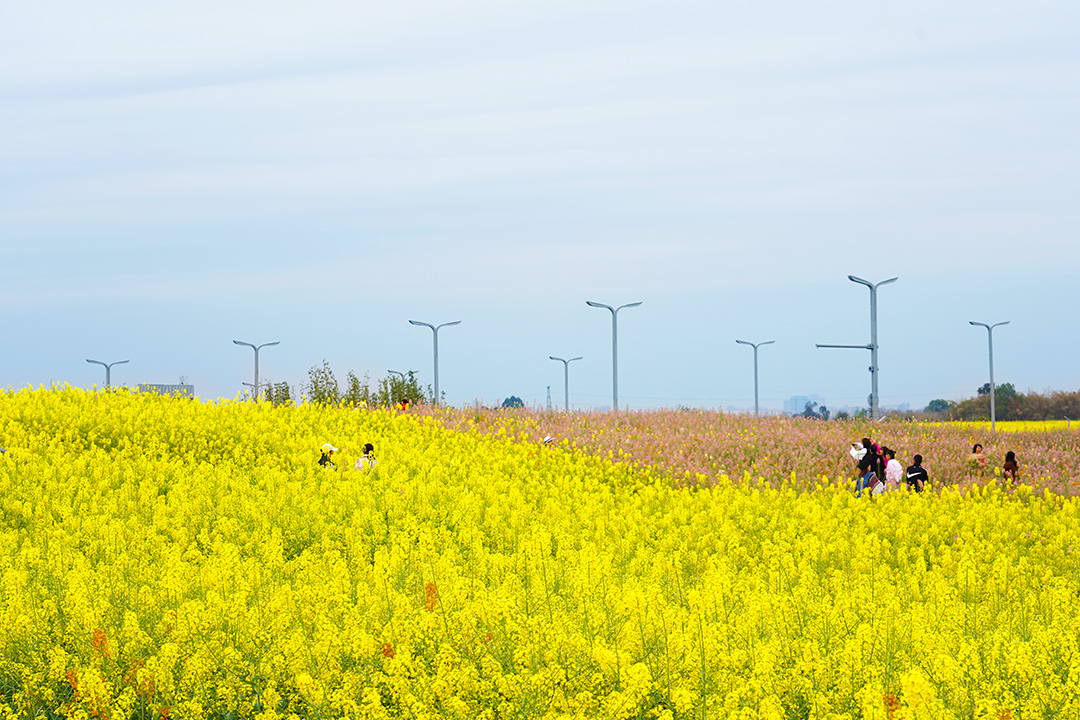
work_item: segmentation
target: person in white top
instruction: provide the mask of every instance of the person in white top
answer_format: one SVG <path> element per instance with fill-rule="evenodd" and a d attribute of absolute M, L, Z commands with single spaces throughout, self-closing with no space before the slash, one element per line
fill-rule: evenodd
<path fill-rule="evenodd" d="M 904 471 L 902 465 L 896 459 L 896 455 L 895 450 L 885 448 L 883 452 L 887 460 L 885 471 L 885 480 L 886 490 L 890 491 L 898 489 L 904 477 Z"/>
<path fill-rule="evenodd" d="M 363 448 L 363 453 L 356 461 L 354 469 L 359 470 L 367 470 L 373 468 L 377 463 L 372 454 L 374 449 L 372 443 L 366 443 Z"/>

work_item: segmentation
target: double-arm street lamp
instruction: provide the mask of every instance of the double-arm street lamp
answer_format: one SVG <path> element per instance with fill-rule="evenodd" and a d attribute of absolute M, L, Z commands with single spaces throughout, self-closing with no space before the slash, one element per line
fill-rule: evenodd
<path fill-rule="evenodd" d="M 753 347 L 754 355 L 754 382 L 755 404 L 755 415 L 759 415 L 758 390 L 758 348 L 761 346 L 774 343 L 776 341 L 766 341 L 755 344 L 747 341 L 737 340 L 735 341 L 739 344 L 748 345 Z"/>
<path fill-rule="evenodd" d="M 878 287 L 895 282 L 899 278 L 895 277 L 876 283 L 876 284 L 849 274 L 848 279 L 853 282 L 867 286 L 870 291 L 870 305 L 871 337 L 869 345 L 845 345 L 817 344 L 817 348 L 841 348 L 864 349 L 871 350 L 871 364 L 869 368 L 872 378 L 872 390 L 869 397 L 870 415 L 871 421 L 879 418 L 878 369 L 877 355 L 878 351 L 877 336 L 877 304 L 876 293 Z"/>
<path fill-rule="evenodd" d="M 112 363 L 106 363 L 98 360 L 86 359 L 86 362 L 93 364 L 98 364 L 105 367 L 105 388 L 108 389 L 111 384 L 111 367 L 115 365 L 127 363 L 130 361 L 128 360 L 116 361 Z"/>
<path fill-rule="evenodd" d="M 268 381 L 261 382 L 261 386 L 267 388 L 272 384 Z M 245 382 L 241 383 L 246 387 L 254 388 L 254 384 Z M 256 396 L 259 395 L 257 391 L 253 390 Z"/>
<path fill-rule="evenodd" d="M 253 400 L 257 400 L 259 395 L 259 350 L 264 347 L 279 345 L 281 341 L 276 341 L 262 344 L 257 346 L 253 344 L 237 340 L 233 340 L 234 344 L 244 346 L 251 347 L 254 351 L 254 382 L 250 385 L 253 389 Z"/>
<path fill-rule="evenodd" d="M 565 359 L 553 356 L 549 356 L 550 359 L 557 361 L 563 362 L 564 366 L 564 390 L 565 394 L 564 399 L 564 409 L 569 412 L 568 376 L 568 366 L 570 362 L 582 359 L 580 356 L 568 359 Z"/>
<path fill-rule="evenodd" d="M 988 335 L 989 361 L 990 385 L 990 410 L 992 427 L 992 431 L 996 429 L 995 395 L 994 373 L 993 364 L 993 353 L 992 330 L 996 327 L 1009 324 L 1010 321 L 999 322 L 992 325 L 973 321 L 969 321 L 970 325 L 983 327 L 987 329 Z"/>
<path fill-rule="evenodd" d="M 434 403 L 439 405 L 441 400 L 439 386 L 438 344 L 438 330 L 443 327 L 460 324 L 461 320 L 441 324 L 437 326 L 424 322 L 409 320 L 410 324 L 431 328 L 433 332 L 434 377 Z"/>
<path fill-rule="evenodd" d="M 617 328 L 617 314 L 619 310 L 626 308 L 640 306 L 642 301 L 626 304 L 616 307 L 592 301 L 586 301 L 586 304 L 591 307 L 608 309 L 611 313 L 612 317 L 612 343 L 613 349 L 612 353 L 613 363 L 613 399 L 612 412 L 618 412 L 618 381 Z"/>

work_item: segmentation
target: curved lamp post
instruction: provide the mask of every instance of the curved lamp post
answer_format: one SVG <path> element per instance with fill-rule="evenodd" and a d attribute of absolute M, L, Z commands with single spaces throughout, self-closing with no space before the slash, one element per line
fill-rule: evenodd
<path fill-rule="evenodd" d="M 747 341 L 737 340 L 735 343 L 747 345 L 753 347 L 754 353 L 754 381 L 755 403 L 755 416 L 759 414 L 758 391 L 758 348 L 761 346 L 774 343 L 776 341 L 766 341 L 755 344 Z"/>
<path fill-rule="evenodd" d="M 433 332 L 434 377 L 434 393 L 435 397 L 434 401 L 436 405 L 440 404 L 439 378 L 438 353 L 438 330 L 443 327 L 460 324 L 461 320 L 441 324 L 437 326 L 427 323 L 413 320 L 409 320 L 410 324 L 431 328 Z"/>
<path fill-rule="evenodd" d="M 877 339 L 877 306 L 876 293 L 878 287 L 895 282 L 899 277 L 895 277 L 875 283 L 851 275 L 847 278 L 853 282 L 867 286 L 870 291 L 870 304 L 871 338 L 869 345 L 846 345 L 816 344 L 817 348 L 839 348 L 868 349 L 871 353 L 871 364 L 869 368 L 872 378 L 872 389 L 869 399 L 871 421 L 879 418 L 878 371 L 877 354 L 878 350 Z"/>
<path fill-rule="evenodd" d="M 259 350 L 264 347 L 279 345 L 281 341 L 276 341 L 262 344 L 257 346 L 253 344 L 237 340 L 233 340 L 234 344 L 244 346 L 251 347 L 254 351 L 254 382 L 250 385 L 253 389 L 253 401 L 257 401 L 259 394 Z"/>
<path fill-rule="evenodd" d="M 115 365 L 127 363 L 130 361 L 128 360 L 116 361 L 112 363 L 106 363 L 98 360 L 86 359 L 86 362 L 93 364 L 97 364 L 102 365 L 105 369 L 106 374 L 105 377 L 105 388 L 108 389 L 111 384 L 111 367 Z"/>
<path fill-rule="evenodd" d="M 993 353 L 992 330 L 996 327 L 1009 324 L 1010 321 L 999 322 L 992 325 L 973 321 L 969 321 L 970 325 L 983 327 L 987 329 L 988 335 L 989 361 L 990 383 L 990 410 L 992 426 L 992 432 L 996 427 L 995 389 L 993 365 Z"/>
<path fill-rule="evenodd" d="M 611 313 L 612 317 L 613 373 L 613 401 L 612 412 L 618 412 L 618 384 L 617 355 L 617 315 L 618 311 L 624 308 L 635 307 L 642 305 L 642 301 L 626 304 L 616 307 L 592 301 L 586 301 L 586 304 L 591 307 L 608 309 Z"/>
<path fill-rule="evenodd" d="M 564 363 L 564 409 L 569 412 L 568 377 L 568 366 L 570 362 L 583 359 L 581 356 L 568 359 L 565 359 L 553 356 L 549 356 L 550 359 Z"/>

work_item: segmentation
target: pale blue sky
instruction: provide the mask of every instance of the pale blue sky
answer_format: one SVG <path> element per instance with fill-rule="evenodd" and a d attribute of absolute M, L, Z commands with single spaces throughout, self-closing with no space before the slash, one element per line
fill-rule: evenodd
<path fill-rule="evenodd" d="M 867 343 L 868 293 L 845 276 L 901 279 L 880 291 L 881 392 L 884 405 L 970 396 L 987 378 L 985 332 L 967 321 L 1012 322 L 995 332 L 995 378 L 1023 389 L 1080 389 L 1078 166 L 1080 162 L 1080 5 L 1062 2 L 857 3 L 603 2 L 188 3 L 166 7 L 130 2 L 0 5 L 0 245 L 2 250 L 0 386 L 102 383 L 104 372 L 84 359 L 132 360 L 114 371 L 116 383 L 192 381 L 202 397 L 234 396 L 251 376 L 251 352 L 230 341 L 282 341 L 262 354 L 263 378 L 296 384 L 325 357 L 339 374 L 414 369 L 431 382 L 431 333 L 406 321 L 463 322 L 440 333 L 440 384 L 452 404 L 517 395 L 531 402 L 562 399 L 562 366 L 547 356 L 586 356 L 571 367 L 571 402 L 581 408 L 610 403 L 610 319 L 584 304 L 645 302 L 620 314 L 620 401 L 631 406 L 753 406 L 752 352 L 734 340 L 777 340 L 761 351 L 761 405 L 777 410 L 791 394 L 819 394 L 832 406 L 862 404 L 869 390 L 869 352 L 814 349 L 815 343 Z"/>

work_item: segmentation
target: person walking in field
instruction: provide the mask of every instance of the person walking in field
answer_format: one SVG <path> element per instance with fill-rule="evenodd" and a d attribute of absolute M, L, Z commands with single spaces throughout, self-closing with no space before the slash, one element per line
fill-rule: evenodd
<path fill-rule="evenodd" d="M 332 470 L 336 469 L 336 467 L 332 460 L 332 456 L 338 450 L 329 443 L 324 443 L 321 447 L 321 456 L 318 463 L 321 467 Z"/>
<path fill-rule="evenodd" d="M 1003 477 L 1011 482 L 1015 486 L 1019 477 L 1019 469 L 1014 452 L 1010 450 L 1006 454 L 1004 462 L 1002 467 Z"/>
<path fill-rule="evenodd" d="M 368 470 L 374 467 L 378 463 L 373 456 L 373 445 L 370 443 L 366 443 L 363 448 L 363 453 L 356 461 L 353 469 L 360 470 Z"/>
<path fill-rule="evenodd" d="M 885 491 L 898 490 L 904 475 L 904 469 L 896 458 L 895 450 L 886 447 L 883 451 L 887 461 L 885 468 Z"/>
<path fill-rule="evenodd" d="M 923 458 L 919 453 L 913 456 L 913 464 L 907 468 L 906 475 L 906 480 L 908 487 L 916 492 L 921 492 L 929 481 L 928 474 L 922 464 Z"/>

